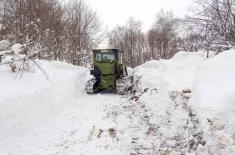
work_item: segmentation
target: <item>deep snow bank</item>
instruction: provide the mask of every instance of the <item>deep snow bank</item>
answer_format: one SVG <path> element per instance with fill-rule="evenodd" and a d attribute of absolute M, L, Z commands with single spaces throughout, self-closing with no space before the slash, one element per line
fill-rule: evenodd
<path fill-rule="evenodd" d="M 37 61 L 40 65 L 45 71 L 49 79 L 44 75 L 42 71 L 35 67 L 35 72 L 29 73 L 25 73 L 22 78 L 16 78 L 16 74 L 11 72 L 7 66 L 0 66 L 0 123 L 1 121 L 0 130 L 0 134 L 7 132 L 18 133 L 15 131 L 28 132 L 27 129 L 32 129 L 28 126 L 38 126 L 43 124 L 47 121 L 49 117 L 55 117 L 62 108 L 66 107 L 65 103 L 68 95 L 75 96 L 79 94 L 83 91 L 85 82 L 85 78 L 87 77 L 88 71 L 87 69 L 80 67 L 76 67 L 72 65 L 62 62 L 55 61 L 51 62 L 47 61 Z"/>
<path fill-rule="evenodd" d="M 215 57 L 208 60 L 198 66 L 195 76 L 195 79 L 193 83 L 193 100 L 194 104 L 201 108 L 207 109 L 209 111 L 214 112 L 214 115 L 217 115 L 222 118 L 226 120 L 235 120 L 235 63 L 235 50 L 230 50 L 224 52 L 220 54 Z"/>
<path fill-rule="evenodd" d="M 163 60 L 157 61 L 155 60 L 149 61 L 142 65 L 135 68 L 134 71 L 134 81 L 138 81 L 138 86 L 141 90 L 142 91 L 147 88 L 156 88 L 165 87 L 169 90 L 176 90 L 180 91 L 187 87 L 191 88 L 192 86 L 192 82 L 195 75 L 195 72 L 198 65 L 206 59 L 200 54 L 202 53 L 190 53 L 182 51 L 178 53 L 171 59 L 169 60 Z"/>
<path fill-rule="evenodd" d="M 152 144 L 156 151 L 151 154 L 187 154 L 196 151 L 197 147 L 204 144 L 205 142 L 201 134 L 202 133 L 198 123 L 198 118 L 194 116 L 195 112 L 190 103 L 188 102 L 191 95 L 189 88 L 191 89 L 193 80 L 197 66 L 206 59 L 198 53 L 188 53 L 183 51 L 178 53 L 170 60 L 162 60 L 158 61 L 154 60 L 148 62 L 134 69 L 133 74 L 136 93 L 135 92 L 134 98 L 141 106 L 145 108 L 146 113 L 144 114 L 143 118 L 149 118 L 148 123 L 150 126 L 148 130 L 151 134 L 151 138 L 147 138 L 145 144 L 139 144 L 149 148 Z"/>
<path fill-rule="evenodd" d="M 163 60 L 157 61 L 155 60 L 149 61 L 142 65 L 135 68 L 133 72 L 135 88 L 134 100 L 143 107 L 147 109 L 147 116 L 142 116 L 150 119 L 151 130 L 153 130 L 154 148 L 161 151 L 156 154 L 205 154 L 235 154 L 235 148 L 234 144 L 235 126 L 234 121 L 235 97 L 235 50 L 230 50 L 208 59 L 201 52 L 197 53 L 178 52 L 171 60 Z M 146 145 L 151 140 L 147 139 Z"/>
<path fill-rule="evenodd" d="M 42 90 L 52 86 L 57 86 L 55 85 L 61 84 L 61 85 L 69 79 L 73 77 L 75 72 L 78 68 L 75 67 L 66 63 L 60 62 L 54 61 L 56 62 L 41 61 L 37 61 L 40 65 L 45 71 L 47 75 L 47 76 L 45 76 L 42 71 L 35 67 L 34 68 L 35 71 L 31 73 L 25 73 L 20 79 L 19 75 L 17 78 L 17 73 L 12 73 L 8 66 L 0 66 L 0 75 L 1 73 L 0 80 L 0 100 L 4 99 L 5 98 L 10 98 L 26 96 L 32 94 L 33 94 L 38 91 L 42 91 Z M 48 77 L 50 79 L 46 79 L 48 75 Z"/>
<path fill-rule="evenodd" d="M 183 51 L 176 54 L 172 59 L 168 60 L 161 60 L 157 61 L 155 60 L 149 61 L 142 65 L 135 68 L 133 72 L 134 74 L 134 80 L 139 91 L 142 92 L 147 89 L 155 89 L 159 90 L 164 89 L 170 91 L 181 91 L 186 88 L 192 89 L 192 93 L 193 101 L 194 105 L 202 109 L 205 109 L 211 112 L 207 112 L 212 116 L 218 115 L 227 120 L 235 117 L 235 54 L 235 50 L 230 50 L 222 53 L 214 57 L 207 59 L 202 52 L 195 53 L 183 52 Z"/>

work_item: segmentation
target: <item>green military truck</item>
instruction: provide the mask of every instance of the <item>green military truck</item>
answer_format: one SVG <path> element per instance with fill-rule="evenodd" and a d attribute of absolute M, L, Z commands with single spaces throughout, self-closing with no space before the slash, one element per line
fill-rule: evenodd
<path fill-rule="evenodd" d="M 93 56 L 94 66 L 93 70 L 90 71 L 90 74 L 94 77 L 88 81 L 86 85 L 86 90 L 88 94 L 92 94 L 96 93 L 101 90 L 106 89 L 110 89 L 114 90 L 117 94 L 124 95 L 127 90 L 129 86 L 129 81 L 127 77 L 127 69 L 125 65 L 123 63 L 122 53 L 120 50 L 116 49 L 97 49 L 93 50 Z"/>

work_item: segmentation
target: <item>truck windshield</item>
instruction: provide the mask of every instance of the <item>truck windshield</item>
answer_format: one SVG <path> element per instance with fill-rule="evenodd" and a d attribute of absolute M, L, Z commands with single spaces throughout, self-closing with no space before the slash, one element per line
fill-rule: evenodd
<path fill-rule="evenodd" d="M 100 53 L 96 53 L 96 60 L 99 61 L 107 62 L 111 62 L 115 60 L 115 57 L 113 52 L 98 52 Z"/>

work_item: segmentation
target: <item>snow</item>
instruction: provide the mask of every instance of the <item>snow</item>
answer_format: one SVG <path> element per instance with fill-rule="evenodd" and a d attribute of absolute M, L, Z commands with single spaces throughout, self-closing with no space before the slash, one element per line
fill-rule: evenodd
<path fill-rule="evenodd" d="M 6 66 L 0 66 L 1 75 L 0 80 L 1 91 L 0 95 L 0 136 L 2 140 L 0 142 L 0 154 L 9 154 L 13 155 L 26 154 L 46 154 L 44 155 L 59 154 L 63 155 L 66 154 L 111 154 L 124 154 L 127 149 L 120 149 L 121 144 L 116 136 L 116 125 L 110 116 L 108 109 L 120 104 L 125 98 L 112 94 L 106 94 L 88 95 L 84 92 L 84 88 L 86 81 L 89 77 L 89 70 L 81 67 L 76 67 L 66 63 L 56 61 L 52 62 L 44 61 L 38 61 L 43 69 L 47 72 L 49 79 L 48 81 L 41 71 L 37 70 L 33 73 L 27 73 L 20 79 L 15 79 L 16 74 L 10 72 Z"/>
<path fill-rule="evenodd" d="M 140 77 L 142 77 L 140 82 L 139 82 L 141 86 L 140 86 L 144 91 L 144 89 L 153 87 L 156 88 L 163 87 L 167 87 L 169 91 L 170 90 L 178 90 L 180 91 L 187 87 L 191 89 L 192 85 L 192 82 L 195 75 L 195 71 L 198 65 L 206 59 L 202 55 L 201 57 L 199 53 L 190 53 L 182 51 L 178 53 L 171 59 L 169 60 L 161 60 L 159 61 L 155 60 L 149 61 L 135 69 L 135 80 L 136 80 Z"/>
<path fill-rule="evenodd" d="M 22 49 L 20 49 L 24 46 L 18 43 L 16 45 L 15 43 L 12 47 L 12 52 L 13 50 L 15 55 L 19 55 L 19 53 L 20 53 Z"/>
<path fill-rule="evenodd" d="M 67 70 L 63 69 L 63 68 L 67 67 L 65 65 L 61 65 L 61 69 L 58 63 L 59 62 L 48 63 L 50 62 L 44 61 L 40 61 L 39 63 L 43 69 L 47 72 L 48 76 L 50 77 L 49 80 L 46 80 L 46 76 L 38 69 L 34 72 L 25 74 L 22 78 L 17 78 L 17 74 L 15 72 L 14 74 L 9 70 L 8 66 L 1 66 L 0 69 L 1 74 L 0 79 L 1 82 L 0 85 L 1 88 L 5 88 L 1 91 L 0 96 L 0 100 L 4 99 L 5 98 L 9 98 L 21 96 L 25 96 L 33 94 L 38 91 L 41 91 L 51 86 L 52 84 L 61 83 L 67 78 L 71 78 L 74 74 L 74 73 L 70 66 L 70 70 L 66 69 Z M 64 74 L 66 75 L 66 77 L 62 76 L 60 76 Z M 62 68 L 63 70 L 62 74 L 61 72 Z M 69 65 L 73 67 L 75 66 Z M 61 61 L 60 64 L 62 64 Z"/>
<path fill-rule="evenodd" d="M 84 89 L 86 81 L 90 78 L 89 69 L 57 61 L 36 60 L 47 73 L 48 78 L 36 67 L 33 72 L 24 74 L 23 78 L 16 78 L 16 73 L 11 73 L 8 66 L 0 66 L 0 111 L 0 154 L 22 155 L 26 154 L 33 155 L 50 155 L 55 154 L 62 155 L 67 154 L 71 155 L 90 154 L 102 155 L 109 154 L 117 155 L 122 154 L 184 154 L 235 154 L 235 137 L 234 108 L 234 56 L 234 50 L 230 50 L 208 59 L 200 52 L 195 53 L 179 52 L 171 60 L 151 60 L 142 65 L 135 68 L 128 68 L 129 75 L 133 75 L 134 84 L 133 90 L 126 95 L 120 96 L 113 93 L 101 93 L 93 95 L 87 95 Z"/>
<path fill-rule="evenodd" d="M 195 104 L 200 108 L 211 109 L 216 115 L 222 119 L 233 121 L 235 122 L 235 84 L 235 50 L 230 50 L 222 53 L 215 57 L 208 60 L 200 65 L 197 69 L 192 91 L 193 91 L 193 99 Z"/>
<path fill-rule="evenodd" d="M 149 61 L 142 65 L 134 69 L 134 80 L 136 93 L 133 98 L 140 104 L 144 106 L 150 114 L 148 116 L 155 131 L 153 136 L 145 142 L 141 142 L 141 145 L 150 145 L 154 143 L 154 148 L 164 154 L 168 151 L 172 154 L 189 154 L 193 153 L 200 154 L 234 154 L 235 149 L 234 142 L 235 129 L 234 118 L 234 107 L 235 103 L 234 97 L 235 77 L 234 50 L 230 50 L 208 59 L 206 59 L 203 52 L 192 53 L 182 52 L 177 53 L 173 58 L 169 60 Z"/>
<path fill-rule="evenodd" d="M 7 50 L 9 48 L 10 44 L 11 43 L 7 40 L 1 40 L 0 43 L 0 50 L 2 51 L 3 50 Z M 1 51 L 0 53 L 1 55 Z"/>
<path fill-rule="evenodd" d="M 33 126 L 38 123 L 47 119 L 48 115 L 53 115 L 56 109 L 54 108 L 59 103 L 54 103 L 55 101 L 51 96 L 59 92 L 54 92 L 56 87 L 63 86 L 65 79 L 73 79 L 75 70 L 66 70 L 59 68 L 58 63 L 50 63 L 46 61 L 42 61 L 40 62 L 42 69 L 43 67 L 49 76 L 49 80 L 47 80 L 43 73 L 39 70 L 33 73 L 26 73 L 21 79 L 16 77 L 17 73 L 11 73 L 8 67 L 4 66 L 0 67 L 1 76 L 0 77 L 0 87 L 2 88 L 0 94 L 0 110 L 1 108 L 0 120 L 1 124 L 0 133 L 4 135 L 5 132 L 17 133 L 16 130 L 27 130 L 29 126 Z M 65 77 L 61 75 L 67 75 Z"/>

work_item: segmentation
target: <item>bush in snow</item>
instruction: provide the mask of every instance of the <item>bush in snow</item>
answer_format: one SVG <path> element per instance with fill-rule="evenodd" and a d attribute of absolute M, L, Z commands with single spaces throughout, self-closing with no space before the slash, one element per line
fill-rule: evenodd
<path fill-rule="evenodd" d="M 0 50 L 2 51 L 7 50 L 10 46 L 10 42 L 7 40 L 1 40 L 0 43 Z"/>
<path fill-rule="evenodd" d="M 27 54 L 25 50 L 23 45 L 19 44 L 14 44 L 11 49 L 9 53 L 5 53 L 3 61 L 3 64 L 8 64 L 12 72 L 15 72 L 23 70 L 26 71 L 24 70 L 30 71 L 30 66 L 27 60 Z"/>
<path fill-rule="evenodd" d="M 1 64 L 4 64 L 9 66 L 12 72 L 17 72 L 17 76 L 22 76 L 24 72 L 33 72 L 35 67 L 36 66 L 40 68 L 41 70 L 41 67 L 37 64 L 35 60 L 40 50 L 37 46 L 36 44 L 28 43 L 22 45 L 22 44 L 17 43 L 12 46 L 10 50 L 3 52 L 2 58 L 3 60 Z"/>

